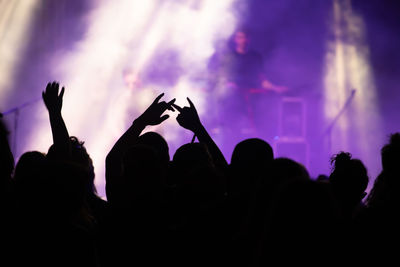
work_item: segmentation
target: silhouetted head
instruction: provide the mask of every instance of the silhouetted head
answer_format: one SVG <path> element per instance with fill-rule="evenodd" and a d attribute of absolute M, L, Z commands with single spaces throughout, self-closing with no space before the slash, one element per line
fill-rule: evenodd
<path fill-rule="evenodd" d="M 268 143 L 263 140 L 257 138 L 245 139 L 247 140 L 242 141 L 235 146 L 231 159 L 231 166 L 235 168 L 258 169 L 271 165 L 273 161 L 273 152 L 272 148 Z"/>
<path fill-rule="evenodd" d="M 180 190 L 180 196 L 187 200 L 190 199 L 190 202 L 195 201 L 215 200 L 215 197 L 218 197 L 222 195 L 222 190 L 220 178 L 217 173 L 210 154 L 206 146 L 199 143 L 189 143 L 178 148 L 174 155 L 172 163 L 171 173 L 175 177 L 177 185 Z"/>
<path fill-rule="evenodd" d="M 48 166 L 46 157 L 44 154 L 37 151 L 31 151 L 23 154 L 19 159 L 16 165 L 14 176 L 14 181 L 16 190 L 18 198 L 23 202 L 32 198 L 35 194 L 40 194 L 44 183 L 45 183 L 46 173 Z"/>
<path fill-rule="evenodd" d="M 177 149 L 173 157 L 173 163 L 181 167 L 189 170 L 193 167 L 200 166 L 212 166 L 212 160 L 207 148 L 203 144 L 197 143 L 189 143 L 184 145 L 183 145 Z"/>
<path fill-rule="evenodd" d="M 155 132 L 147 132 L 142 135 L 139 138 L 137 143 L 143 145 L 145 145 L 151 147 L 155 150 L 158 155 L 158 156 L 163 163 L 166 164 L 168 163 L 170 159 L 169 152 L 169 148 L 167 143 L 165 139 L 159 134 Z"/>
<path fill-rule="evenodd" d="M 43 175 L 43 170 L 47 167 L 46 162 L 46 157 L 43 153 L 36 151 L 31 151 L 29 152 L 25 152 L 19 159 L 16 166 L 14 176 L 14 180 L 18 183 L 32 183 L 30 182 L 36 183 L 35 179 L 39 176 Z"/>
<path fill-rule="evenodd" d="M 93 162 L 84 145 L 84 141 L 80 141 L 77 137 L 72 136 L 70 137 L 72 161 L 84 167 L 89 173 L 91 179 L 94 183 L 94 178 L 95 178 Z"/>
<path fill-rule="evenodd" d="M 367 173 L 367 169 L 361 161 L 357 159 L 352 159 L 351 154 L 349 153 L 341 152 L 333 157 L 331 161 L 333 165 L 333 170 L 331 174 L 329 179 L 335 192 L 340 195 L 341 198 L 346 198 L 346 201 L 351 201 L 354 205 L 358 202 L 366 195 L 365 191 L 368 185 L 369 179 Z"/>
<path fill-rule="evenodd" d="M 381 150 L 381 158 L 383 170 L 384 172 L 399 173 L 400 173 L 400 133 L 396 133 L 392 135 L 391 135 L 389 144 L 385 145 Z"/>
<path fill-rule="evenodd" d="M 94 182 L 95 176 L 93 162 L 84 145 L 84 141 L 79 140 L 76 136 L 70 136 L 70 142 L 71 156 L 70 161 L 79 165 L 87 171 L 89 178 L 87 188 L 89 193 L 96 193 L 96 188 Z M 57 159 L 57 157 L 54 145 L 52 145 L 49 149 L 47 156 L 50 160 Z"/>
<path fill-rule="evenodd" d="M 191 182 L 195 176 L 198 176 L 198 172 L 203 171 L 210 170 L 214 170 L 214 167 L 211 156 L 207 148 L 203 144 L 197 143 L 190 143 L 183 145 L 177 149 L 173 157 L 172 166 L 172 171 L 177 178 L 178 178 L 176 182 L 180 184 Z"/>
<path fill-rule="evenodd" d="M 231 161 L 229 168 L 228 191 L 231 196 L 238 196 L 242 195 L 244 197 L 254 192 L 257 182 L 261 179 L 266 177 L 273 161 L 273 151 L 271 146 L 266 142 L 257 138 L 251 138 L 240 142 L 236 145 L 232 154 Z"/>
<path fill-rule="evenodd" d="M 15 179 L 17 201 L 30 212 L 43 212 L 40 216 L 69 216 L 77 213 L 83 205 L 83 198 L 89 178 L 88 172 L 81 165 L 71 162 L 49 161 L 44 154 L 36 151 L 24 153 L 20 158 L 16 166 L 14 179 Z"/>
<path fill-rule="evenodd" d="M 278 158 L 274 160 L 272 166 L 272 170 L 271 172 L 274 179 L 274 183 L 278 186 L 283 185 L 297 181 L 306 181 L 310 180 L 309 174 L 306 168 L 301 164 L 295 161 L 288 158 Z"/>
<path fill-rule="evenodd" d="M 400 174 L 400 133 L 396 133 L 391 135 L 389 144 L 387 144 L 382 148 L 381 153 L 381 158 L 383 170 L 375 180 L 374 185 L 369 195 L 367 200 L 368 206 L 381 207 L 385 207 L 398 205 L 399 200 L 398 195 L 398 191 L 400 180 L 399 178 Z"/>
<path fill-rule="evenodd" d="M 233 36 L 233 41 L 235 49 L 235 50 L 240 53 L 241 51 L 242 53 L 247 50 L 248 46 L 250 41 L 249 30 L 248 30 L 244 28 L 238 28 L 235 32 Z"/>

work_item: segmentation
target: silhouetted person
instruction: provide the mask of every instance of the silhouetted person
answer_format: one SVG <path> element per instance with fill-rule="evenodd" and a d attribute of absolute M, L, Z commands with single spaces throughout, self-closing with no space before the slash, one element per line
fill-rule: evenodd
<path fill-rule="evenodd" d="M 259 252 L 261 256 L 260 267 L 277 262 L 284 265 L 289 264 L 293 264 L 318 263 L 332 255 L 337 258 L 342 254 L 337 254 L 336 249 L 342 240 L 339 236 L 340 232 L 340 213 L 328 184 L 302 179 L 292 179 L 292 181 L 283 186 L 275 197 L 269 210 L 269 219 L 265 225 L 265 238 Z"/>
<path fill-rule="evenodd" d="M 2 118 L 0 116 L 0 193 L 3 197 L 8 192 L 11 180 L 11 176 L 14 168 L 14 158 L 12 154 L 8 140 L 8 131 L 4 123 Z"/>
<path fill-rule="evenodd" d="M 177 248 L 180 252 L 181 261 L 177 263 L 181 266 L 203 266 L 211 262 L 219 265 L 225 262 L 224 252 L 226 247 L 226 237 L 225 233 L 226 229 L 226 225 L 224 207 L 224 187 L 219 173 L 214 164 L 211 156 L 206 146 L 201 143 L 191 143 L 181 146 L 176 152 L 173 158 L 171 171 L 176 178 L 177 184 L 176 203 L 178 226 L 177 231 L 176 242 Z"/>
<path fill-rule="evenodd" d="M 224 204 L 226 187 L 226 176 L 228 165 L 222 153 L 209 134 L 201 122 L 196 109 L 192 101 L 188 97 L 187 100 L 190 106 L 181 107 L 175 104 L 172 105 L 179 113 L 176 119 L 180 126 L 192 132 L 198 139 L 200 143 L 191 143 L 183 145 L 175 152 L 172 163 L 171 174 L 175 177 L 176 185 L 176 205 L 178 225 L 177 231 L 178 235 L 177 241 L 177 247 L 182 250 L 180 266 L 202 266 L 211 262 L 217 265 L 220 265 L 226 262 L 225 254 L 226 250 L 226 213 L 224 208 Z"/>
<path fill-rule="evenodd" d="M 262 55 L 251 47 L 251 38 L 248 30 L 242 28 L 235 31 L 232 37 L 232 46 L 224 51 L 220 51 L 212 57 L 209 66 L 211 73 L 214 92 L 213 96 L 218 99 L 218 112 L 220 127 L 223 133 L 225 146 L 233 147 L 238 141 L 249 136 L 249 133 L 253 134 L 254 127 L 262 134 L 272 138 L 278 126 L 277 122 L 278 114 L 278 95 L 286 91 L 286 87 L 274 84 L 266 77 L 264 69 L 264 61 Z M 263 127 L 265 123 L 269 127 Z M 268 109 L 264 108 L 267 104 Z M 257 125 L 253 124 L 257 121 Z"/>
<path fill-rule="evenodd" d="M 255 206 L 257 194 L 262 184 L 267 183 L 270 178 L 270 171 L 273 161 L 273 151 L 271 146 L 266 142 L 257 138 L 251 138 L 243 141 L 237 144 L 232 154 L 231 163 L 229 167 L 228 182 L 228 200 L 227 205 L 229 217 L 227 226 L 229 230 L 231 241 L 230 251 L 232 260 L 231 264 L 239 265 L 248 265 L 250 259 L 257 244 L 253 236 L 261 234 L 254 229 L 255 220 L 261 225 L 260 218 L 264 215 L 255 214 Z M 263 197 L 268 197 L 266 196 L 263 191 Z M 263 226 L 259 226 L 262 231 Z M 264 192 L 269 195 L 270 192 Z"/>
<path fill-rule="evenodd" d="M 16 167 L 14 182 L 15 205 L 14 230 L 15 253 L 15 265 L 38 264 L 45 266 L 63 265 L 68 266 L 74 265 L 93 266 L 97 265 L 93 218 L 85 203 L 86 187 L 90 178 L 89 172 L 82 166 L 71 161 L 71 150 L 69 136 L 61 114 L 62 102 L 64 87 L 59 94 L 59 85 L 56 81 L 48 84 L 43 94 L 43 99 L 48 110 L 53 137 L 53 155 L 48 157 L 38 152 L 28 152 L 21 157 Z"/>
<path fill-rule="evenodd" d="M 97 195 L 97 191 L 95 185 L 95 174 L 94 169 L 93 162 L 84 145 L 84 142 L 79 140 L 76 136 L 72 136 L 68 138 L 70 143 L 69 148 L 69 152 L 70 150 L 68 161 L 75 163 L 81 166 L 88 174 L 89 179 L 86 182 L 86 186 L 85 203 L 93 216 L 96 220 L 100 220 L 104 217 L 107 207 L 107 203 Z M 57 160 L 56 148 L 53 144 L 49 149 L 47 156 L 50 160 Z"/>
<path fill-rule="evenodd" d="M 254 138 L 250 139 L 247 139 L 237 144 L 233 152 L 229 168 L 228 183 L 228 200 L 230 215 L 231 228 L 233 234 L 241 229 L 248 218 L 250 205 L 252 205 L 255 199 L 258 187 L 265 179 L 269 179 L 268 175 L 273 161 L 273 151 L 271 146 L 266 142 L 260 139 Z"/>
<path fill-rule="evenodd" d="M 367 203 L 369 208 L 380 208 L 389 207 L 390 205 L 398 203 L 397 201 L 397 190 L 400 183 L 399 179 L 400 175 L 400 133 L 396 133 L 391 136 L 389 144 L 387 144 L 382 148 L 381 153 L 382 171 L 378 177 L 375 181 L 374 186 L 369 195 L 367 199 Z"/>
<path fill-rule="evenodd" d="M 110 211 L 101 229 L 105 242 L 100 249 L 105 266 L 111 266 L 127 264 L 152 265 L 159 265 L 165 258 L 162 248 L 167 249 L 164 236 L 166 232 L 167 220 L 163 218 L 164 214 L 164 200 L 166 168 L 169 160 L 168 145 L 162 137 L 155 133 L 148 133 L 141 136 L 142 131 L 148 126 L 160 124 L 170 116 L 162 114 L 168 109 L 174 111 L 171 105 L 175 100 L 168 102 L 159 101 L 164 94 L 160 94 L 142 115 L 133 121 L 132 125 L 117 141 L 107 156 L 106 161 L 106 188 L 107 198 L 110 205 Z"/>
<path fill-rule="evenodd" d="M 124 190 L 118 190 L 125 195 L 118 197 L 118 202 L 112 204 L 110 213 L 106 221 L 102 226 L 100 241 L 105 243 L 102 247 L 104 256 L 103 260 L 105 266 L 123 265 L 127 263 L 152 266 L 157 264 L 161 264 L 166 260 L 172 241 L 168 236 L 169 217 L 167 212 L 168 202 L 165 180 L 165 169 L 157 151 L 153 148 L 149 146 L 139 144 L 131 147 L 125 154 L 122 160 L 123 170 L 121 180 L 124 186 Z"/>
<path fill-rule="evenodd" d="M 362 162 L 357 159 L 352 159 L 350 153 L 341 152 L 332 159 L 333 169 L 329 179 L 334 194 L 340 206 L 343 216 L 349 221 L 351 221 L 357 210 L 361 208 L 362 200 L 366 195 L 365 191 L 368 185 L 369 177 L 368 179 L 367 170 Z"/>
<path fill-rule="evenodd" d="M 12 173 L 14 169 L 14 158 L 12 154 L 8 140 L 8 131 L 0 113 L 0 211 L 2 215 L 0 222 L 0 232 L 3 245 L 1 249 L 3 257 L 2 261 L 5 263 L 11 254 L 13 250 L 14 244 L 12 235 L 13 221 L 13 213 L 14 211 L 11 179 Z"/>
<path fill-rule="evenodd" d="M 123 194 L 124 190 L 123 173 L 123 156 L 131 147 L 138 144 L 140 135 L 146 126 L 160 124 L 165 120 L 169 118 L 169 115 L 162 115 L 167 109 L 174 110 L 171 105 L 176 100 L 174 99 L 167 103 L 163 101 L 159 102 L 164 94 L 160 94 L 143 114 L 138 117 L 132 124 L 132 125 L 120 138 L 113 147 L 107 156 L 106 161 L 106 192 L 108 201 L 112 204 L 121 205 L 117 202 L 123 202 L 123 199 L 119 199 Z M 156 138 L 149 138 L 154 140 L 158 143 L 153 145 L 153 147 L 163 147 L 157 144 L 164 143 L 162 140 L 161 142 Z M 161 148 L 158 152 L 165 155 Z M 169 150 L 164 149 L 164 152 Z M 146 136 L 141 139 L 144 140 Z"/>
<path fill-rule="evenodd" d="M 400 134 L 396 133 L 390 136 L 390 142 L 381 148 L 381 153 L 382 171 L 376 179 L 373 187 L 367 199 L 367 208 L 360 215 L 357 219 L 358 234 L 358 240 L 360 245 L 367 244 L 374 253 L 374 257 L 378 257 L 382 261 L 398 261 L 397 252 L 397 243 L 400 237 L 400 233 L 399 224 L 400 226 L 399 213 L 400 201 L 398 191 L 400 187 Z"/>
<path fill-rule="evenodd" d="M 84 169 L 74 163 L 48 161 L 44 155 L 38 152 L 28 152 L 22 156 L 16 167 L 15 180 L 15 188 L 16 206 L 14 230 L 15 251 L 24 256 L 15 258 L 16 265 L 39 264 L 46 266 L 53 265 L 76 265 L 95 266 L 96 258 L 92 217 L 84 205 L 85 195 L 85 184 L 89 177 Z"/>

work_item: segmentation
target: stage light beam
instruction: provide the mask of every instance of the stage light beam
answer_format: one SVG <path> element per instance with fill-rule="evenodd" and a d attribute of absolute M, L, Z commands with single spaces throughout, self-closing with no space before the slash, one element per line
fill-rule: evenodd
<path fill-rule="evenodd" d="M 332 145 L 330 155 L 342 150 L 351 151 L 357 157 L 361 158 L 370 168 L 371 177 L 376 176 L 380 168 L 379 159 L 373 155 L 379 155 L 379 148 L 383 139 L 381 120 L 377 98 L 377 89 L 374 82 L 374 78 L 369 59 L 369 49 L 366 36 L 366 28 L 362 17 L 352 10 L 351 0 L 333 0 L 333 12 L 332 31 L 335 38 L 327 43 L 327 52 L 325 60 L 324 94 L 325 98 L 324 114 L 327 120 L 331 121 L 338 113 L 355 88 L 356 94 L 350 106 L 337 122 L 332 135 Z"/>
<path fill-rule="evenodd" d="M 192 78 L 194 73 L 205 72 L 208 60 L 214 52 L 214 45 L 216 41 L 226 40 L 233 32 L 236 22 L 231 7 L 235 0 L 176 1 L 172 0 L 127 0 L 105 1 L 93 1 L 93 8 L 87 15 L 87 28 L 84 38 L 76 43 L 73 50 L 59 54 L 52 67 L 54 77 L 66 85 L 66 89 L 63 113 L 71 135 L 75 135 L 84 140 L 95 166 L 96 182 L 100 195 L 104 195 L 104 163 L 106 155 L 115 141 L 128 127 L 123 122 L 129 108 L 136 107 L 138 112 L 143 112 L 143 106 L 150 104 L 154 95 L 162 91 L 166 92 L 165 98 L 177 97 L 177 104 L 186 105 L 186 96 L 191 97 L 200 112 L 206 110 L 205 94 L 197 88 L 202 86 Z M 128 66 L 140 73 L 146 72 L 155 63 L 154 55 L 177 51 L 177 62 L 170 62 L 171 65 L 179 65 L 182 69 L 175 84 L 170 86 L 152 84 L 144 85 L 151 94 L 138 94 L 137 98 L 130 101 L 120 100 L 127 90 L 122 81 L 122 71 Z M 36 126 L 31 135 L 29 145 L 25 150 L 37 149 L 41 151 L 46 151 L 51 141 L 48 129 L 47 115 L 41 110 L 42 124 Z M 173 145 L 189 142 L 186 131 L 179 128 L 173 115 L 166 123 L 165 129 L 160 129 L 168 142 Z"/>
<path fill-rule="evenodd" d="M 4 108 L 5 104 L 7 104 L 8 98 L 14 75 L 20 59 L 27 44 L 30 23 L 35 13 L 35 9 L 38 4 L 38 0 L 16 0 L 12 1 L 0 1 L 0 79 L 0 106 Z"/>

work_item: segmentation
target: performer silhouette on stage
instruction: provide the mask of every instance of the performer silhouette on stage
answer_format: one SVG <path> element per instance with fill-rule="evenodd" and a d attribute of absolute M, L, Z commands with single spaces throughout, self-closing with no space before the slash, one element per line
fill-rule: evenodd
<path fill-rule="evenodd" d="M 209 69 L 211 73 L 213 93 L 219 108 L 218 115 L 223 136 L 239 140 L 248 137 L 257 135 L 265 138 L 270 139 L 276 131 L 277 123 L 271 120 L 277 120 L 278 113 L 277 96 L 287 91 L 287 87 L 277 85 L 268 80 L 264 73 L 264 63 L 261 54 L 249 47 L 250 39 L 246 30 L 238 30 L 234 33 L 232 41 L 233 46 L 225 51 L 216 53 L 212 58 L 209 65 Z M 262 107 L 268 104 L 271 111 L 271 105 L 275 106 L 274 114 L 266 114 L 267 110 Z M 266 122 L 270 124 L 267 128 Z"/>
<path fill-rule="evenodd" d="M 210 67 L 212 71 L 216 71 L 219 82 L 225 82 L 227 87 L 239 88 L 246 90 L 257 90 L 272 91 L 278 93 L 286 92 L 287 88 L 283 86 L 278 86 L 267 80 L 264 74 L 264 63 L 261 54 L 249 47 L 250 40 L 248 34 L 245 30 L 237 30 L 233 37 L 233 48 L 225 52 L 219 53 L 214 55 L 211 61 Z"/>

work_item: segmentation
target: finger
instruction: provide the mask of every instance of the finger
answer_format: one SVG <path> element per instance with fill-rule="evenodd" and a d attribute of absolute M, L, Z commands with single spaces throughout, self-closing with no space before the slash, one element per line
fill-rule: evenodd
<path fill-rule="evenodd" d="M 161 123 L 169 118 L 169 115 L 165 115 L 161 117 L 160 118 L 159 124 L 160 123 Z"/>
<path fill-rule="evenodd" d="M 169 104 L 167 105 L 171 105 L 175 103 L 176 99 L 175 98 L 173 99 L 167 103 Z"/>
<path fill-rule="evenodd" d="M 179 106 L 178 105 L 173 103 L 174 104 L 170 104 L 177 110 L 179 111 L 177 112 L 181 112 L 183 109 Z"/>
<path fill-rule="evenodd" d="M 65 88 L 66 87 L 62 87 L 59 97 L 60 98 L 62 99 L 64 94 Z"/>
<path fill-rule="evenodd" d="M 190 108 L 196 110 L 196 109 L 193 103 L 188 96 L 187 99 L 189 103 Z"/>
<path fill-rule="evenodd" d="M 172 106 L 176 100 L 175 98 L 173 99 L 169 102 L 166 104 L 168 105 L 167 109 L 171 111 L 175 111 Z"/>
<path fill-rule="evenodd" d="M 46 99 L 44 98 L 46 98 L 45 93 L 43 90 L 42 94 L 42 98 L 45 103 Z"/>
<path fill-rule="evenodd" d="M 53 91 L 53 96 L 54 98 L 58 98 L 59 94 L 59 87 L 58 83 L 57 83 Z"/>
<path fill-rule="evenodd" d="M 53 81 L 50 88 L 49 87 L 50 91 L 49 89 L 49 94 L 51 94 L 51 96 L 58 95 L 58 89 L 57 82 L 55 81 Z"/>
<path fill-rule="evenodd" d="M 161 93 L 160 95 L 156 97 L 157 98 L 153 101 L 153 105 L 154 104 L 158 103 L 160 99 L 164 96 L 164 93 Z"/>
<path fill-rule="evenodd" d="M 52 83 L 50 82 L 48 82 L 45 90 L 47 92 L 50 88 L 52 85 Z"/>

